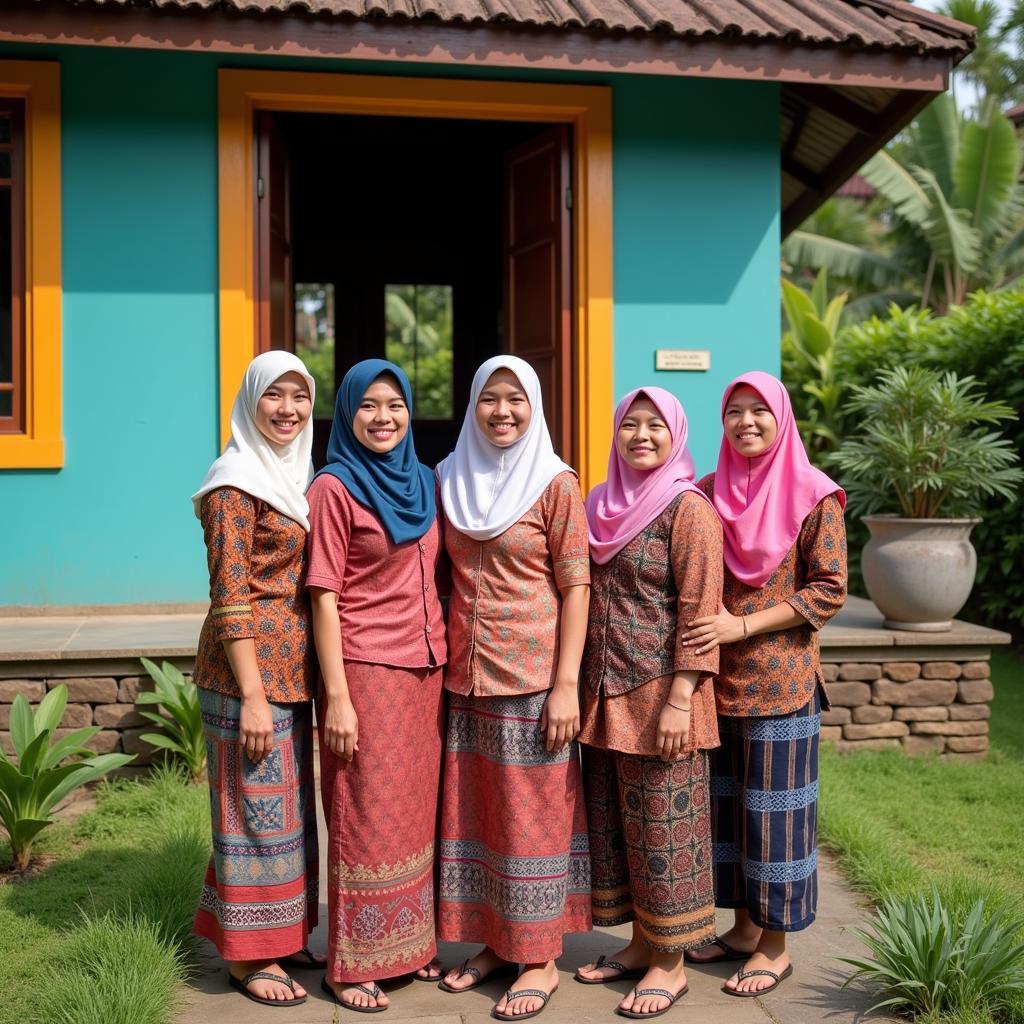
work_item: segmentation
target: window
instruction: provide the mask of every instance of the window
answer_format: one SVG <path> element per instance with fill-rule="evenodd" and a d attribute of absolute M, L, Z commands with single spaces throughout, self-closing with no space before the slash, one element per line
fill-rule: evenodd
<path fill-rule="evenodd" d="M 19 433 L 23 431 L 23 378 L 21 370 L 24 362 L 23 307 L 23 284 L 21 270 L 24 258 L 23 218 L 24 214 L 24 135 L 23 126 L 24 106 L 21 100 L 0 99 L 0 433 Z"/>
<path fill-rule="evenodd" d="M 335 398 L 335 313 L 334 284 L 295 284 L 295 353 L 304 363 L 316 382 L 316 391 L 313 415 L 318 418 L 333 418 Z"/>
<path fill-rule="evenodd" d="M 0 61 L 0 468 L 57 468 L 63 465 L 61 426 L 60 78 L 58 65 L 50 61 Z"/>
<path fill-rule="evenodd" d="M 446 285 L 386 285 L 385 292 L 386 357 L 405 371 L 412 385 L 415 419 L 451 419 L 453 415 L 453 359 L 452 336 L 453 314 L 453 288 Z"/>

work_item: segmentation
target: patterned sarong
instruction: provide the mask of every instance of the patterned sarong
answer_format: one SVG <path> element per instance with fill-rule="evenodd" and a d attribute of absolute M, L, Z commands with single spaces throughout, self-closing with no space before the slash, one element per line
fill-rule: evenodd
<path fill-rule="evenodd" d="M 584 747 L 583 759 L 593 874 L 593 913 L 595 926 L 611 927 L 636 919 L 641 938 L 659 953 L 672 953 L 700 946 L 713 936 L 715 924 L 711 856 L 708 753 L 700 749 L 668 764 L 658 758 Z"/>
<path fill-rule="evenodd" d="M 199 688 L 199 696 L 207 748 L 214 852 L 207 870 L 193 931 L 213 941 L 224 960 L 271 960 L 294 953 L 306 944 L 309 932 L 316 926 L 318 907 L 317 827 L 313 788 L 311 703 L 271 704 L 274 731 L 273 750 L 260 762 L 249 761 L 239 743 L 239 699 Z"/>
<path fill-rule="evenodd" d="M 334 982 L 359 983 L 403 975 L 429 963 L 436 951 L 434 908 L 435 839 L 441 752 L 442 712 L 441 669 L 409 669 L 346 661 L 345 666 L 350 695 L 359 720 L 358 751 L 347 765 L 330 752 L 320 737 L 321 787 L 328 828 L 328 977 Z"/>
<path fill-rule="evenodd" d="M 484 943 L 509 962 L 539 962 L 560 957 L 565 933 L 590 930 L 590 862 L 578 750 L 575 742 L 554 755 L 547 751 L 539 722 L 547 691 L 519 697 L 480 697 L 451 695 L 447 733 L 441 827 L 439 937 L 446 941 Z"/>
<path fill-rule="evenodd" d="M 746 907 L 757 926 L 780 931 L 796 931 L 808 927 L 815 918 L 817 891 L 816 814 L 818 790 L 818 747 L 820 720 L 820 699 L 817 693 L 805 707 L 787 716 L 739 718 L 719 716 L 722 746 L 712 753 L 712 793 L 716 902 L 720 907 Z"/>

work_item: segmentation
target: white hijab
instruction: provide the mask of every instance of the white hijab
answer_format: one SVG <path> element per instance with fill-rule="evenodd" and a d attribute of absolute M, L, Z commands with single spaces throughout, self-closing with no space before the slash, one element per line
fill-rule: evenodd
<path fill-rule="evenodd" d="M 450 523 L 459 531 L 479 541 L 488 540 L 500 535 L 520 519 L 538 499 L 555 476 L 565 471 L 576 472 L 555 454 L 544 416 L 540 383 L 535 371 L 526 361 L 512 355 L 500 355 L 487 360 L 477 370 L 472 383 L 469 403 L 455 449 L 438 467 L 443 507 Z M 489 378 L 497 369 L 511 370 L 518 379 L 530 402 L 532 418 L 525 434 L 507 447 L 499 447 L 488 440 L 476 420 L 476 404 Z"/>
<path fill-rule="evenodd" d="M 315 382 L 300 359 L 292 353 L 274 350 L 258 355 L 248 366 L 231 411 L 231 434 L 223 454 L 211 466 L 199 490 L 192 496 L 196 517 L 200 516 L 202 498 L 208 493 L 223 486 L 235 488 L 265 502 L 309 531 L 308 504 L 304 493 L 312 477 L 311 453 L 313 438 L 313 420 L 312 415 L 294 439 L 282 446 L 272 444 L 256 427 L 255 414 L 259 400 L 271 385 L 287 372 L 298 372 L 308 384 L 311 405 L 315 398 Z"/>

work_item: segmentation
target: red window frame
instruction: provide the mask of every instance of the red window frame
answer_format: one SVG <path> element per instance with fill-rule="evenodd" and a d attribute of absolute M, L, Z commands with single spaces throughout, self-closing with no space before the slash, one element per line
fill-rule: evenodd
<path fill-rule="evenodd" d="M 10 239 L 0 239 L 0 244 L 9 246 L 11 258 L 11 377 L 9 381 L 0 380 L 0 393 L 5 392 L 12 394 L 11 415 L 0 415 L 0 434 L 24 433 L 25 385 L 24 371 L 25 363 L 25 176 L 25 120 L 24 100 L 0 97 L 0 117 L 10 123 L 10 142 L 0 142 L 0 153 L 10 153 L 11 172 L 9 178 L 0 177 L 0 191 L 9 191 L 11 199 L 11 228 Z M 6 282 L 0 282 L 0 288 L 6 288 Z"/>

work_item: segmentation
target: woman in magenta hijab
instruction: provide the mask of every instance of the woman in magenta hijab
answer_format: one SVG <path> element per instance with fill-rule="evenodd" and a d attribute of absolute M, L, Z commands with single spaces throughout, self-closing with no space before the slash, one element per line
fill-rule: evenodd
<path fill-rule="evenodd" d="M 793 971 L 786 946 L 786 933 L 806 929 L 815 918 L 817 891 L 816 823 L 818 739 L 823 692 L 817 633 L 845 602 L 847 576 L 843 489 L 808 461 L 785 386 L 771 374 L 755 371 L 740 376 L 727 387 L 722 405 L 724 435 L 716 472 L 700 482 L 724 524 L 724 606 L 718 613 L 694 617 L 682 643 L 699 654 L 721 650 L 716 696 L 722 745 L 712 757 L 712 783 L 716 905 L 735 909 L 734 927 L 687 956 L 692 962 L 743 961 L 743 967 L 729 978 L 722 990 L 733 996 L 754 997 L 777 987 Z"/>
<path fill-rule="evenodd" d="M 623 978 L 640 979 L 616 1008 L 619 1015 L 645 1019 L 665 1013 L 687 990 L 682 951 L 705 944 L 714 934 L 714 917 L 708 751 L 718 744 L 712 677 L 718 669 L 718 649 L 699 653 L 679 642 L 687 622 L 718 612 L 722 597 L 722 529 L 711 503 L 694 482 L 694 465 L 687 448 L 687 422 L 679 400 L 661 388 L 649 387 L 628 393 L 617 407 L 607 482 L 593 489 L 586 504 L 590 537 L 592 593 L 584 665 L 582 741 L 591 848 L 593 922 L 602 927 L 632 921 L 631 941 L 610 958 L 601 957 L 577 971 L 576 980 L 593 985 Z"/>

